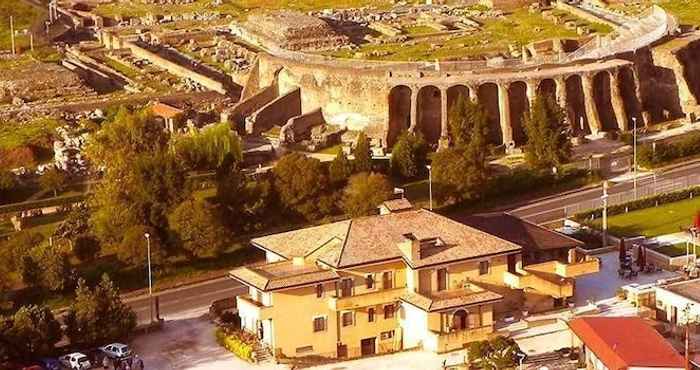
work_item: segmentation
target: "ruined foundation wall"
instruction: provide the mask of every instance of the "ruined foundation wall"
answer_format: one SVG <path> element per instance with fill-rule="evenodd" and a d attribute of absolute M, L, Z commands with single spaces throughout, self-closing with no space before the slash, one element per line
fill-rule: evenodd
<path fill-rule="evenodd" d="M 315 65 L 311 63 L 301 63 L 261 54 L 259 68 L 260 77 L 259 82 L 262 86 L 271 84 L 275 79 L 275 74 L 279 71 L 277 78 L 279 89 L 281 94 L 301 87 L 301 103 L 303 112 L 308 112 L 319 108 L 323 110 L 325 118 L 329 123 L 343 126 L 353 130 L 365 130 L 370 137 L 383 138 L 385 134 L 388 111 L 387 98 L 389 94 L 389 89 L 385 71 L 358 70 Z"/>
<path fill-rule="evenodd" d="M 287 123 L 290 118 L 297 116 L 301 114 L 301 107 L 300 90 L 296 89 L 275 99 L 271 102 L 267 104 L 250 116 L 246 118 L 245 124 L 247 133 L 257 135 L 270 129 L 276 125 L 281 126 Z"/>
<path fill-rule="evenodd" d="M 326 124 L 321 108 L 315 110 L 305 114 L 291 118 L 287 122 L 282 128 L 280 134 L 280 142 L 289 143 L 297 142 L 302 138 L 308 136 L 308 135 L 313 127 Z"/>
<path fill-rule="evenodd" d="M 235 127 L 239 129 L 243 129 L 245 117 L 260 109 L 267 104 L 271 102 L 278 97 L 277 87 L 275 85 L 271 85 L 262 89 L 257 93 L 247 98 L 242 100 L 235 105 L 227 112 L 230 122 L 234 123 Z"/>

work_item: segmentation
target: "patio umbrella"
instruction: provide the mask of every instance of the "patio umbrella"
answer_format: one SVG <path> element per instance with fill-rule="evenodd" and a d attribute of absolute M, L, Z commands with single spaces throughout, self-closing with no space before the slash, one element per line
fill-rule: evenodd
<path fill-rule="evenodd" d="M 625 242 L 624 238 L 620 238 L 619 255 L 619 261 L 622 262 L 626 259 L 626 249 Z"/>
<path fill-rule="evenodd" d="M 644 245 L 640 245 L 638 254 L 637 263 L 638 266 L 643 269 L 646 265 L 646 250 Z"/>

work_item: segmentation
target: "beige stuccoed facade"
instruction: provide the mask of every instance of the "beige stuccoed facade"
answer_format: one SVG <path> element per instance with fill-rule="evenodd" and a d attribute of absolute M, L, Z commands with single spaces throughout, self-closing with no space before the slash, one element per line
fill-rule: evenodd
<path fill-rule="evenodd" d="M 572 260 L 568 263 L 552 260 L 523 267 L 522 247 L 509 241 L 425 210 L 395 209 L 381 214 L 254 239 L 253 244 L 267 252 L 267 263 L 231 270 L 230 277 L 249 286 L 250 294 L 238 297 L 238 307 L 243 329 L 256 333 L 276 357 L 320 356 L 334 358 L 350 358 L 415 348 L 438 352 L 460 349 L 467 343 L 493 336 L 496 315 L 517 309 L 546 310 L 564 302 L 573 295 L 574 277 L 599 271 L 599 262 L 595 259 Z"/>

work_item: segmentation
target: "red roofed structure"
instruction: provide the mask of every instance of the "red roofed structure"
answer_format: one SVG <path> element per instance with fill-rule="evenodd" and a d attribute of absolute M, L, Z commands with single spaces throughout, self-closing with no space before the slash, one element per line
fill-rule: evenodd
<path fill-rule="evenodd" d="M 637 317 L 585 317 L 572 320 L 569 325 L 574 334 L 574 340 L 583 347 L 587 368 L 599 370 L 624 370 L 657 368 L 666 370 L 685 369 L 685 360 L 662 336 L 641 318 Z"/>

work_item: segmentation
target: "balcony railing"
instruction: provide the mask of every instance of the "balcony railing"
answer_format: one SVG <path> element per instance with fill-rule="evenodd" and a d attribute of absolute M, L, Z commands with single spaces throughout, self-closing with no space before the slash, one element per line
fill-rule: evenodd
<path fill-rule="evenodd" d="M 351 296 L 343 297 L 332 296 L 329 300 L 329 308 L 336 311 L 341 310 L 345 310 L 391 303 L 397 301 L 407 290 L 403 287 L 395 288 L 383 290 L 382 289 L 371 292 Z"/>
<path fill-rule="evenodd" d="M 492 326 L 482 326 L 482 327 L 463 329 L 465 330 L 457 330 L 446 333 L 442 332 L 430 331 L 427 340 L 430 346 L 435 346 L 435 350 L 438 352 L 447 352 L 463 348 L 466 343 L 488 339 L 493 332 L 494 331 Z"/>
<path fill-rule="evenodd" d="M 541 293 L 549 295 L 556 298 L 565 298 L 573 296 L 574 285 L 572 279 L 559 277 L 549 278 L 535 272 L 532 273 L 525 271 L 521 273 L 504 272 L 504 282 L 506 285 L 516 289 L 524 289 L 528 288 L 536 290 Z"/>
<path fill-rule="evenodd" d="M 524 267 L 524 272 L 539 272 L 551 274 L 555 274 L 563 278 L 573 278 L 588 274 L 597 273 L 600 269 L 600 261 L 596 258 L 590 258 L 580 262 L 568 263 L 564 263 L 557 261 L 550 261 L 532 265 L 528 265 Z"/>

